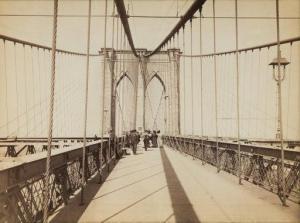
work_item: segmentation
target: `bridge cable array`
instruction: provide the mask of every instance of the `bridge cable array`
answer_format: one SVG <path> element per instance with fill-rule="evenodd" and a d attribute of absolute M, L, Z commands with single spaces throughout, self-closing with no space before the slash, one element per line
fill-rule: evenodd
<path fill-rule="evenodd" d="M 193 94 L 199 89 L 194 89 L 197 79 L 194 69 L 195 58 L 199 58 L 200 76 L 200 102 L 201 124 L 200 128 L 202 152 L 204 149 L 204 136 L 209 131 L 204 124 L 204 110 L 207 105 L 203 98 L 209 96 L 214 97 L 215 128 L 216 156 L 216 164 L 219 172 L 221 168 L 221 157 L 222 149 L 219 150 L 220 136 L 224 136 L 222 130 L 225 120 L 233 120 L 226 125 L 228 133 L 233 128 L 233 137 L 236 141 L 238 150 L 237 155 L 239 184 L 242 182 L 241 145 L 241 135 L 251 135 L 251 129 L 245 125 L 245 120 L 255 121 L 256 132 L 266 131 L 261 135 L 267 135 L 269 130 L 274 127 L 268 120 L 274 121 L 274 113 L 278 112 L 280 129 L 280 137 L 281 147 L 283 142 L 282 124 L 282 112 L 280 108 L 275 112 L 266 110 L 269 105 L 268 99 L 262 103 L 252 99 L 254 93 L 257 97 L 264 87 L 260 83 L 264 81 L 262 74 L 267 72 L 261 64 L 267 64 L 272 54 L 271 47 L 276 46 L 278 59 L 280 55 L 280 46 L 289 44 L 289 60 L 292 61 L 293 54 L 292 43 L 300 41 L 300 37 L 280 41 L 279 30 L 279 11 L 278 0 L 276 0 L 277 26 L 277 42 L 247 48 L 239 49 L 238 9 L 237 0 L 235 0 L 235 49 L 230 51 L 217 52 L 216 29 L 215 0 L 213 0 L 213 53 L 203 55 L 202 20 L 201 8 L 199 19 L 199 34 L 200 54 L 196 55 L 193 51 L 194 41 L 193 36 L 196 28 L 193 24 L 193 15 L 186 21 L 190 21 L 190 55 L 186 54 L 186 43 L 185 23 L 164 43 L 145 57 L 153 56 L 159 50 L 175 48 L 175 41 L 179 49 L 180 39 L 180 28 L 182 28 L 182 44 L 184 54 L 180 55 L 183 60 L 183 91 L 180 97 L 184 98 L 182 133 L 187 134 L 186 122 L 187 110 L 187 99 L 188 91 L 192 91 L 191 107 L 192 135 L 196 134 L 197 117 L 194 117 L 196 101 Z M 0 35 L 3 40 L 3 70 L 5 87 L 5 95 L 6 123 L 0 126 L 0 130 L 6 128 L 7 137 L 14 133 L 12 123 L 16 123 L 16 130 L 17 136 L 21 131 L 23 126 L 26 126 L 26 136 L 30 136 L 33 130 L 38 134 L 42 134 L 44 129 L 43 108 L 48 101 L 43 94 L 43 86 L 39 85 L 39 89 L 32 87 L 43 81 L 41 75 L 47 69 L 46 62 L 48 56 L 47 52 L 51 50 L 51 90 L 48 116 L 49 120 L 47 144 L 47 160 L 45 176 L 44 204 L 44 222 L 47 222 L 49 201 L 49 185 L 51 181 L 51 153 L 53 132 L 57 130 L 63 133 L 63 127 L 57 129 L 53 123 L 55 118 L 63 116 L 63 126 L 73 125 L 72 119 L 78 118 L 81 114 L 67 119 L 66 109 L 70 98 L 75 97 L 74 104 L 84 104 L 83 140 L 81 195 L 81 203 L 84 203 L 84 189 L 86 178 L 86 152 L 88 113 L 90 57 L 97 55 L 90 54 L 90 38 L 91 0 L 89 0 L 89 5 L 87 49 L 87 53 L 80 53 L 56 49 L 56 39 L 58 0 L 54 0 L 53 32 L 52 43 L 52 48 Z M 112 73 L 117 73 L 115 80 L 127 72 L 126 62 L 130 60 L 130 55 L 125 53 L 120 55 L 119 60 L 111 57 L 107 48 L 107 0 L 105 0 L 105 7 L 104 46 L 103 53 L 102 105 L 99 111 L 101 118 L 101 140 L 104 136 L 104 125 L 106 100 L 105 95 L 107 68 Z M 153 128 L 157 128 L 158 113 L 164 98 L 165 100 L 165 131 L 171 135 L 176 127 L 171 117 L 173 105 L 171 99 L 176 96 L 175 90 L 171 87 L 174 81 L 169 74 L 177 67 L 170 64 L 165 66 L 160 63 L 156 66 L 162 71 L 163 78 L 167 83 L 168 95 L 163 91 L 160 97 L 157 111 L 153 112 L 153 106 L 148 90 L 146 92 L 153 121 Z M 56 83 L 60 77 L 56 75 L 59 66 L 68 67 L 72 66 L 71 59 L 78 56 L 86 58 L 85 93 L 84 97 L 80 97 L 73 92 L 78 90 L 83 82 L 71 80 L 60 84 L 61 92 L 55 90 Z M 133 41 L 128 40 L 130 32 L 125 9 L 123 1 L 115 1 L 119 4 L 113 4 L 113 14 L 116 7 L 120 15 L 117 21 L 115 36 L 115 19 L 113 16 L 112 27 L 112 49 L 115 45 L 115 37 L 116 35 L 116 49 L 120 46 L 124 49 L 134 48 Z M 129 81 L 120 84 L 121 98 L 116 86 L 115 93 L 120 112 L 118 131 L 128 130 L 135 126 L 136 115 L 132 110 L 128 111 L 130 118 L 126 120 L 124 102 L 127 96 L 130 104 L 136 104 L 131 94 L 137 94 L 127 90 L 130 83 L 130 77 L 125 75 Z M 11 118 L 8 101 L 10 76 L 8 48 L 11 46 L 6 43 L 13 43 L 13 57 L 12 62 L 15 69 L 11 72 L 15 76 L 14 91 L 17 96 L 16 109 L 17 117 Z M 284 152 L 282 149 L 280 180 L 282 204 L 286 203 L 286 194 L 284 170 Z M 236 113 L 236 117 L 223 117 L 226 112 L 224 101 L 229 103 Z M 29 83 L 25 76 L 23 87 L 18 80 L 21 71 L 16 67 L 23 67 L 23 73 L 33 79 L 33 83 Z M 191 89 L 186 88 L 187 74 L 186 58 L 190 59 L 190 76 Z M 204 73 L 204 67 L 211 58 L 213 62 L 213 76 L 208 72 Z M 19 105 L 22 99 L 20 87 L 25 88 L 25 110 L 23 113 Z M 253 89 L 256 79 L 258 79 L 257 92 L 248 92 L 245 86 L 251 84 Z M 259 128 L 258 121 L 263 114 L 266 118 L 263 128 Z M 18 49 L 22 50 L 23 64 L 19 62 L 17 55 Z M 208 92 L 204 79 L 212 82 L 212 90 Z M 55 63 L 56 57 L 60 57 L 65 54 L 68 59 L 60 58 L 60 64 Z M 290 91 L 287 90 L 288 110 L 290 102 Z M 100 151 L 101 161 L 104 143 L 102 139 Z M 111 67 L 113 59 L 116 64 L 116 71 Z M 63 98 L 67 103 L 61 100 L 55 101 L 56 96 Z M 33 96 L 32 105 L 28 106 L 31 97 L 28 92 Z M 281 99 L 275 107 L 282 108 Z M 55 110 L 56 106 L 63 107 L 62 110 Z M 102 174 L 102 168 L 99 169 L 100 181 Z M 258 64 L 258 72 L 255 72 L 256 64 Z M 291 65 L 288 73 L 293 73 Z M 292 82 L 289 77 L 289 89 Z M 28 125 L 32 119 L 34 125 Z M 289 121 L 286 122 L 288 131 L 289 127 Z M 235 63 L 233 69 L 229 64 Z M 279 77 L 282 71 L 278 69 Z M 255 112 L 254 117 L 250 110 Z M 219 91 L 223 86 L 223 92 Z M 249 109 L 246 114 L 245 108 Z M 110 159 L 108 155 L 104 158 Z M 118 23 L 122 22 L 123 27 Z M 280 60 L 277 65 L 280 67 Z M 233 99 L 228 102 L 228 98 Z M 248 103 L 248 108 L 244 105 Z M 169 98 L 167 106 L 167 97 Z"/>
<path fill-rule="evenodd" d="M 152 51 L 143 56 L 148 57 L 149 57 L 153 55 L 163 48 L 162 47 L 169 43 L 172 39 L 179 31 L 185 24 L 186 22 L 190 20 L 197 11 L 202 9 L 202 5 L 204 4 L 206 0 L 194 0 L 194 1 L 190 7 L 186 12 L 180 19 L 170 32 L 156 48 Z M 114 1 L 116 5 L 119 16 L 121 20 L 130 46 L 133 53 L 136 57 L 140 57 L 137 54 L 133 41 L 128 21 L 128 17 L 123 0 L 114 0 Z"/>

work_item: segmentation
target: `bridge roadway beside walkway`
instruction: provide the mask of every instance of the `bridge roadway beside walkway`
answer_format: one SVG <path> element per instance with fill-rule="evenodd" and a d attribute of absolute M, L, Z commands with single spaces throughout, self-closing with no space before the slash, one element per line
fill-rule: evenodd
<path fill-rule="evenodd" d="M 277 195 L 246 182 L 239 186 L 236 177 L 225 172 L 216 173 L 216 169 L 208 164 L 203 166 L 199 160 L 194 160 L 190 157 L 166 147 L 164 149 L 152 148 L 146 152 L 140 147 L 137 155 L 128 155 L 120 160 L 102 185 L 97 183 L 97 176 L 87 185 L 85 193 L 85 205 L 79 206 L 79 194 L 72 198 L 68 205 L 56 211 L 50 218 L 50 222 L 298 222 L 300 222 L 300 205 L 293 203 L 288 203 L 289 207 L 282 207 Z"/>

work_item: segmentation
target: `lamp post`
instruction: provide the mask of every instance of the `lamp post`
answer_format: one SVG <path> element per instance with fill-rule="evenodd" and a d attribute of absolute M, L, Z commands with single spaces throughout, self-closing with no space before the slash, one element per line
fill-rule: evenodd
<path fill-rule="evenodd" d="M 282 118 L 280 114 L 281 112 L 281 84 L 284 79 L 285 79 L 286 71 L 286 67 L 289 63 L 286 58 L 282 57 L 281 58 L 281 53 L 280 51 L 279 58 L 274 58 L 270 64 L 268 65 L 272 66 L 273 70 L 273 78 L 277 83 L 277 100 L 278 104 L 277 109 L 278 109 L 277 120 L 277 127 L 276 134 L 275 136 L 277 140 L 280 140 L 281 138 L 282 127 L 280 123 L 281 123 L 281 118 Z"/>
<path fill-rule="evenodd" d="M 276 139 L 280 140 L 281 148 L 281 168 L 277 168 L 278 178 L 279 181 L 278 184 L 279 185 L 281 184 L 281 188 L 279 187 L 278 192 L 278 194 L 281 200 L 283 205 L 286 206 L 286 195 L 285 186 L 284 165 L 284 147 L 283 143 L 282 114 L 282 99 L 281 90 L 282 86 L 281 84 L 284 79 L 285 79 L 286 71 L 286 67 L 289 63 L 286 58 L 281 57 L 281 52 L 282 51 L 278 50 L 277 58 L 273 59 L 273 61 L 268 65 L 272 66 L 273 70 L 273 79 L 276 81 L 277 85 L 277 95 L 278 105 L 277 110 L 278 108 L 277 124 Z"/>

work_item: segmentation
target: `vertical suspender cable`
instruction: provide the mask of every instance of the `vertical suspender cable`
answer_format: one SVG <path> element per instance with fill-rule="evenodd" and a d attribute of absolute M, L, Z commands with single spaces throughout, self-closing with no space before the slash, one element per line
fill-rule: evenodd
<path fill-rule="evenodd" d="M 47 74 L 46 69 L 47 71 L 46 64 L 46 52 L 45 54 L 46 50 L 44 48 L 43 51 L 43 73 L 42 77 L 43 77 L 42 83 L 43 83 L 42 89 L 45 89 L 46 87 Z M 45 125 L 43 121 L 43 136 L 46 135 L 45 128 L 45 127 L 47 124 L 46 122 Z M 43 92 L 42 99 L 43 97 L 45 101 L 46 95 L 46 94 L 44 90 L 41 92 Z M 44 120 L 44 117 L 48 116 L 44 113 L 46 113 L 45 111 L 42 115 L 42 119 Z M 26 113 L 27 111 L 27 94 L 25 94 L 26 100 Z M 44 107 L 43 105 L 43 110 L 45 110 L 47 105 L 45 105 Z M 26 83 L 26 80 L 25 78 L 25 82 Z M 25 75 L 26 77 L 26 72 Z M 27 85 L 25 84 L 25 86 Z"/>
<path fill-rule="evenodd" d="M 27 76 L 26 59 L 26 48 L 24 44 L 23 46 L 23 56 L 24 68 L 23 66 L 24 71 L 25 81 L 24 80 L 25 90 L 25 103 L 26 119 L 26 136 L 28 137 L 29 128 L 27 127 L 29 126 L 28 123 L 28 103 L 27 86 Z"/>
<path fill-rule="evenodd" d="M 6 115 L 6 135 L 8 139 L 9 136 L 9 119 L 8 102 L 8 83 L 7 70 L 7 66 L 6 62 L 7 64 L 6 51 L 6 45 L 5 41 L 3 41 L 4 47 L 4 66 L 3 64 L 4 69 L 5 85 L 5 99 Z"/>
<path fill-rule="evenodd" d="M 168 40 L 167 44 L 167 48 L 166 50 L 168 54 L 168 63 L 166 69 L 166 73 L 168 78 L 169 94 L 169 98 L 168 102 L 169 106 L 169 127 L 170 135 L 174 134 L 173 133 L 172 123 L 173 119 L 172 114 L 172 78 L 170 74 L 171 59 L 169 53 L 170 46 L 170 42 Z M 151 110 L 152 112 L 152 107 Z M 153 115 L 153 112 L 152 113 Z"/>
<path fill-rule="evenodd" d="M 117 18 L 116 27 L 116 50 L 118 50 L 119 42 L 119 21 Z M 116 131 L 118 136 L 120 135 L 120 112 L 117 112 L 117 108 L 116 111 L 116 121 L 118 128 Z M 116 78 L 118 78 L 119 72 L 119 62 L 117 56 L 116 57 Z M 117 96 L 118 92 L 117 93 L 117 88 L 114 89 L 115 93 L 115 100 L 117 100 Z M 118 102 L 120 103 L 119 100 L 118 98 Z"/>
<path fill-rule="evenodd" d="M 240 109 L 239 102 L 240 104 L 239 87 L 239 56 L 238 47 L 239 49 L 238 40 L 239 42 L 238 33 L 238 9 L 237 0 L 235 0 L 235 30 L 236 40 L 235 38 L 236 46 L 236 53 L 235 51 L 236 59 L 236 102 L 237 121 L 237 134 L 238 152 L 238 170 L 239 184 L 243 183 L 242 182 L 241 173 L 241 162 L 240 143 Z"/>
<path fill-rule="evenodd" d="M 214 78 L 215 100 L 215 116 L 216 120 L 215 127 L 216 133 L 215 131 L 216 137 L 216 160 L 217 170 L 219 173 L 220 169 L 219 160 L 219 156 L 218 133 L 218 103 L 217 98 L 218 100 L 217 81 L 217 73 L 216 54 L 216 33 L 215 14 L 215 0 L 213 0 L 213 49 L 214 53 L 213 57 L 214 61 Z"/>
<path fill-rule="evenodd" d="M 56 47 L 57 25 L 57 20 L 58 4 L 58 0 L 54 0 L 54 4 L 53 25 L 52 45 L 51 72 L 50 100 L 49 109 L 49 123 L 48 130 L 47 151 L 47 158 L 46 163 L 45 182 L 44 201 L 44 205 L 43 222 L 46 223 L 48 220 L 48 210 L 50 183 L 50 175 L 51 147 L 52 141 L 53 119 L 54 102 L 55 80 L 55 69 L 56 51 Z"/>
<path fill-rule="evenodd" d="M 283 136 L 283 132 L 282 113 L 282 97 L 281 93 L 282 89 L 281 81 L 281 74 L 280 65 L 281 67 L 280 60 L 281 55 L 280 48 L 280 33 L 279 14 L 279 0 L 276 0 L 276 21 L 277 41 L 277 59 L 278 65 L 277 63 L 278 81 L 278 115 L 280 131 L 279 132 L 280 137 L 281 153 L 281 168 L 277 168 L 282 170 L 280 175 L 281 179 L 282 193 L 282 203 L 285 207 L 286 205 L 286 196 L 285 185 L 284 166 L 284 151 Z"/>
<path fill-rule="evenodd" d="M 169 56 L 169 62 L 167 68 L 167 74 L 169 78 L 169 93 L 170 95 L 169 100 L 170 116 L 170 132 L 172 136 L 174 133 L 173 124 L 173 112 L 172 114 L 173 108 L 173 85 L 172 87 L 173 81 L 173 76 L 171 76 L 171 67 L 172 61 L 170 55 Z M 169 40 L 168 43 L 167 48 L 168 54 L 171 47 L 171 40 Z"/>
<path fill-rule="evenodd" d="M 81 199 L 80 204 L 82 205 L 84 202 L 84 190 L 86 174 L 85 175 L 86 155 L 86 140 L 87 120 L 88 99 L 89 81 L 89 63 L 90 55 L 89 57 L 90 51 L 90 35 L 91 15 L 91 0 L 89 0 L 88 5 L 88 20 L 87 39 L 87 46 L 86 65 L 86 74 L 85 93 L 85 102 L 84 113 L 84 117 L 83 144 L 82 164 L 82 174 L 81 195 Z"/>
<path fill-rule="evenodd" d="M 107 0 L 105 0 L 105 12 L 104 31 L 104 41 L 103 60 L 103 76 L 102 81 L 103 79 L 102 88 L 102 104 L 103 104 L 102 108 L 101 121 L 102 119 L 101 128 L 101 143 L 100 156 L 101 158 L 100 173 L 102 173 L 102 154 L 104 143 L 104 138 L 103 140 L 104 132 L 104 119 L 105 101 L 105 90 L 106 72 L 106 51 L 106 40 L 107 22 Z M 101 175 L 100 176 L 101 178 Z"/>
<path fill-rule="evenodd" d="M 191 43 L 190 48 L 191 48 L 190 51 L 191 55 L 190 59 L 191 59 L 190 63 L 191 67 L 190 70 L 191 68 L 191 97 L 192 109 L 191 113 L 192 112 L 191 116 L 192 122 L 192 135 L 194 135 L 194 98 L 193 81 L 194 81 L 193 78 L 193 56 L 192 58 L 193 52 L 193 35 L 192 37 L 193 32 L 191 31 L 193 31 L 192 26 L 192 18 L 190 21 L 190 45 Z"/>
<path fill-rule="evenodd" d="M 176 15 L 177 17 L 179 12 L 178 11 L 178 0 L 176 0 Z"/>
<path fill-rule="evenodd" d="M 33 56 L 34 50 L 33 52 L 33 47 L 31 47 L 31 72 L 32 82 L 31 82 L 33 86 L 32 85 L 32 89 L 33 95 L 32 94 L 33 102 L 32 106 L 33 108 L 33 121 L 34 119 L 33 131 L 32 133 L 36 135 L 33 135 L 37 137 L 36 133 L 37 131 L 35 130 L 37 126 L 36 113 L 35 105 L 36 101 L 35 86 L 35 80 L 34 73 L 35 75 L 34 68 L 34 61 Z"/>
<path fill-rule="evenodd" d="M 115 37 L 114 39 L 115 25 L 115 16 L 114 18 L 115 10 L 115 5 L 113 2 L 113 10 L 112 15 L 113 13 L 112 26 L 112 50 L 114 47 L 114 43 Z"/>
<path fill-rule="evenodd" d="M 240 104 L 239 87 L 239 56 L 238 47 L 239 49 L 238 40 L 239 42 L 238 33 L 238 9 L 237 0 L 235 0 L 235 32 L 236 40 L 235 38 L 236 46 L 236 50 L 235 54 L 236 58 L 236 101 L 237 123 L 236 121 L 237 127 L 237 134 L 238 152 L 238 170 L 239 184 L 242 184 L 241 171 L 241 162 L 240 143 L 240 109 L 239 102 Z"/>
<path fill-rule="evenodd" d="M 184 56 L 183 58 L 183 87 L 184 101 L 183 118 L 184 125 L 183 126 L 184 128 L 183 133 L 186 134 L 186 122 L 185 118 L 186 114 L 185 115 L 186 111 L 186 100 L 185 83 L 185 75 L 186 71 L 185 60 L 186 60 Z M 185 38 L 184 25 L 183 27 L 183 50 L 185 54 Z"/>
<path fill-rule="evenodd" d="M 165 102 L 165 135 L 168 135 L 169 133 L 168 125 L 169 119 L 168 112 L 169 106 L 167 106 L 167 101 L 169 96 L 168 96 L 166 92 L 168 91 L 168 86 L 166 80 L 167 80 L 167 76 L 165 70 L 165 63 L 162 67 L 162 71 L 165 83 L 166 83 Z"/>
<path fill-rule="evenodd" d="M 43 126 L 42 111 L 42 102 L 41 85 L 41 75 L 40 58 L 40 51 L 38 47 L 37 51 L 38 63 L 38 72 L 39 88 L 39 102 L 40 118 L 40 122 L 39 124 L 41 128 L 40 131 L 40 135 L 41 133 L 40 137 L 42 137 Z"/>
<path fill-rule="evenodd" d="M 18 84 L 18 73 L 17 66 L 18 68 L 16 54 L 17 53 L 16 50 L 16 46 L 17 46 L 15 42 L 14 44 L 14 59 L 15 75 L 15 79 L 16 101 L 16 105 L 17 121 L 17 129 L 16 133 L 18 137 L 19 135 L 19 125 L 20 127 L 19 122 L 19 101 Z"/>
<path fill-rule="evenodd" d="M 113 130 L 111 129 L 115 127 L 116 126 L 112 126 L 112 111 L 110 114 L 110 123 L 108 143 L 108 160 L 110 163 L 111 155 L 111 140 L 112 132 Z M 112 50 L 114 50 L 114 39 L 115 23 L 115 19 L 113 16 L 112 22 Z M 111 76 L 111 81 L 113 84 L 114 80 L 114 72 L 113 68 L 112 63 L 114 63 L 113 58 L 112 59 L 110 62 L 111 70 L 110 68 Z M 113 15 L 115 14 L 115 4 L 113 3 L 112 2 L 113 6 Z M 112 88 L 115 86 L 111 85 L 112 89 L 111 90 L 111 94 L 115 94 L 113 92 L 114 89 Z M 115 96 L 113 99 L 111 96 L 112 100 L 115 100 Z M 113 103 L 111 100 L 111 104 Z"/>
<path fill-rule="evenodd" d="M 204 58 L 200 57 L 200 79 L 201 83 L 200 90 L 201 108 L 201 140 L 202 158 L 202 164 L 206 163 L 205 162 L 204 154 L 204 138 L 203 140 L 204 135 L 204 131 L 203 116 L 203 59 Z M 200 54 L 201 56 L 203 52 L 202 51 L 202 14 L 200 9 L 199 14 L 199 22 L 200 28 L 199 26 L 200 34 L 199 32 L 200 40 L 200 44 L 199 42 L 200 50 Z"/>
<path fill-rule="evenodd" d="M 177 49 L 179 49 L 179 30 L 177 33 Z"/>

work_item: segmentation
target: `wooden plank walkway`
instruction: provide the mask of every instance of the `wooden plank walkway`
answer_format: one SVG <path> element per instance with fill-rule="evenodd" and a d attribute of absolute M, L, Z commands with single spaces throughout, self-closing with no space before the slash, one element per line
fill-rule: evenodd
<path fill-rule="evenodd" d="M 290 202 L 288 207 L 282 207 L 276 195 L 255 186 L 245 181 L 243 186 L 237 184 L 237 178 L 224 172 L 216 173 L 216 169 L 209 165 L 203 165 L 198 161 L 167 148 L 163 149 L 154 148 L 147 152 L 139 148 L 137 155 L 128 155 L 121 159 L 102 185 L 97 184 L 97 179 L 91 181 L 86 188 L 86 204 L 79 207 L 79 195 L 75 196 L 66 207 L 61 208 L 50 218 L 51 222 L 300 222 L 300 206 Z"/>

